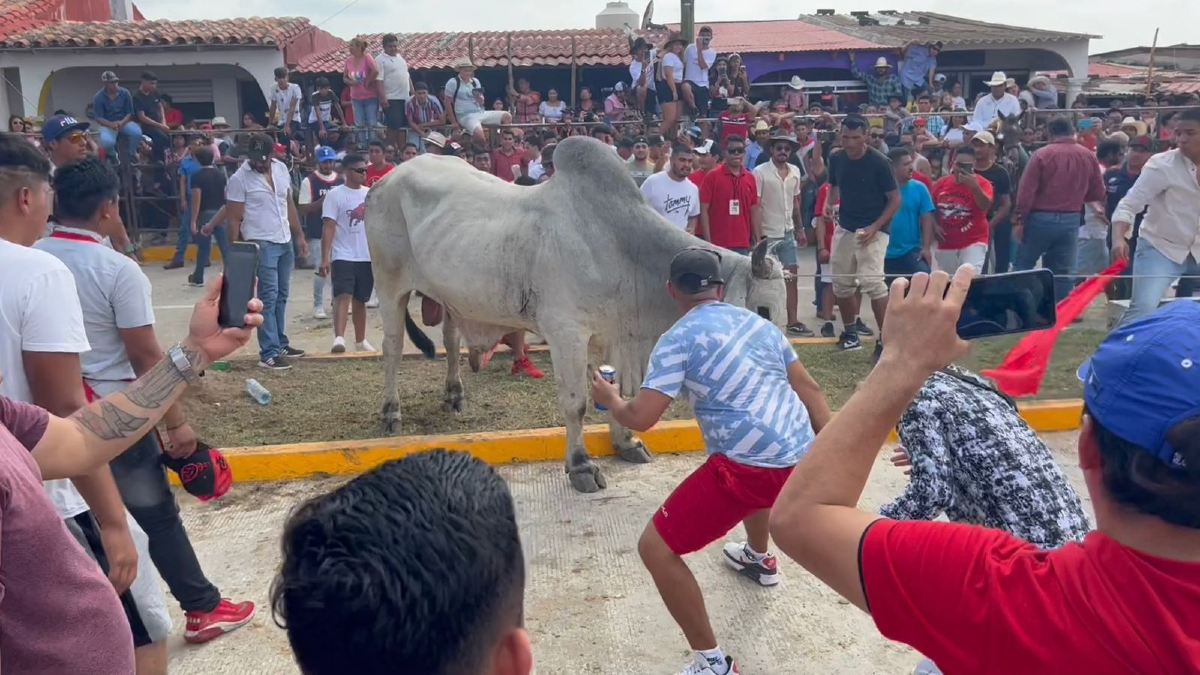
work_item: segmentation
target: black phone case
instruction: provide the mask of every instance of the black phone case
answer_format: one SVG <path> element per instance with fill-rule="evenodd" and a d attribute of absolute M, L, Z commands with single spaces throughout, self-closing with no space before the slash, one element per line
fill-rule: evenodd
<path fill-rule="evenodd" d="M 236 242 L 229 245 L 229 259 L 224 261 L 224 274 L 219 303 L 218 322 L 221 327 L 245 327 L 246 306 L 254 296 L 256 281 L 256 274 L 259 251 L 257 244 L 242 242 Z"/>

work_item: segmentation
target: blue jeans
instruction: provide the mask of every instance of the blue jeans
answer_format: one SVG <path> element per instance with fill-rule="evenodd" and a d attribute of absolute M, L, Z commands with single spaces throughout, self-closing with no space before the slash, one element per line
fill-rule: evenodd
<path fill-rule="evenodd" d="M 176 248 L 172 260 L 172 264 L 177 263 L 181 265 L 185 262 L 186 249 L 192 241 L 191 224 L 191 209 L 189 204 L 180 215 Z"/>
<path fill-rule="evenodd" d="M 1121 320 L 1123 325 L 1152 313 L 1159 305 L 1165 293 L 1175 279 L 1183 275 L 1200 275 L 1200 263 L 1190 254 L 1183 263 L 1176 263 L 1166 257 L 1147 241 L 1143 239 L 1139 242 L 1134 258 L 1133 266 L 1136 270 L 1133 280 L 1132 298 L 1130 307 Z"/>
<path fill-rule="evenodd" d="M 1071 276 L 1075 264 L 1079 228 L 1082 222 L 1082 213 L 1031 212 L 1025 222 L 1023 238 L 1014 263 L 1014 271 L 1024 271 L 1033 269 L 1040 257 L 1043 268 L 1051 270 L 1055 277 L 1054 284 L 1056 301 L 1060 301 L 1068 295 L 1074 286 Z"/>
<path fill-rule="evenodd" d="M 229 241 L 228 235 L 225 225 L 215 227 L 212 235 L 204 235 L 198 232 L 195 236 L 197 251 L 196 267 L 193 276 L 194 280 L 202 283 L 204 278 L 204 270 L 211 258 L 211 248 L 214 238 L 221 253 L 223 262 L 228 259 Z M 215 216 L 216 211 L 201 211 L 199 217 L 201 227 Z"/>
<path fill-rule="evenodd" d="M 377 99 L 370 99 L 366 100 L 352 100 L 352 107 L 356 126 L 361 129 L 359 139 L 361 143 L 367 143 L 373 138 L 378 122 L 379 103 Z"/>
<path fill-rule="evenodd" d="M 136 157 L 137 150 L 142 141 L 143 131 L 137 123 L 131 121 L 126 123 L 120 130 L 119 135 L 125 138 L 129 157 Z M 117 146 L 118 132 L 106 126 L 99 126 L 100 143 L 107 152 L 113 152 Z"/>
<path fill-rule="evenodd" d="M 290 289 L 291 274 L 294 267 L 294 254 L 291 242 L 279 243 L 258 240 L 253 242 L 259 246 L 259 255 L 257 271 L 258 281 L 258 295 L 263 304 L 263 323 L 257 332 L 260 349 L 260 358 L 264 360 L 282 355 L 289 342 L 285 332 L 286 318 L 286 306 Z"/>

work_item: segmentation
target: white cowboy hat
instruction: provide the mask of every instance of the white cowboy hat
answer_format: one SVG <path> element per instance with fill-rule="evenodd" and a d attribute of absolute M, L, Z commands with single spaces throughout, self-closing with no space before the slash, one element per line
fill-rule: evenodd
<path fill-rule="evenodd" d="M 874 67 L 877 68 L 885 68 L 890 69 L 891 67 L 886 58 L 886 57 L 882 56 L 878 57 Z"/>
<path fill-rule="evenodd" d="M 231 128 L 225 117 L 221 116 L 217 116 L 212 118 L 210 125 L 215 129 L 220 127 Z"/>
<path fill-rule="evenodd" d="M 469 57 L 462 57 L 453 62 L 452 68 L 456 70 L 475 69 L 476 67 Z"/>
<path fill-rule="evenodd" d="M 447 140 L 444 135 L 436 131 L 432 131 L 426 136 L 425 141 L 440 148 L 444 148 Z"/>
<path fill-rule="evenodd" d="M 992 78 L 985 84 L 990 87 L 1001 86 L 1006 86 L 1008 78 L 1004 71 L 995 71 L 992 76 Z"/>
<path fill-rule="evenodd" d="M 799 91 L 803 90 L 806 85 L 806 81 L 798 76 L 792 76 L 788 85 L 791 89 Z"/>

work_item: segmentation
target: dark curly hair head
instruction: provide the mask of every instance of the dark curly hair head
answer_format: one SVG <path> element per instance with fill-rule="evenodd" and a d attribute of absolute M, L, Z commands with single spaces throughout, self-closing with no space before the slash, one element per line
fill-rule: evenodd
<path fill-rule="evenodd" d="M 276 622 L 285 627 L 298 664 L 307 675 L 411 673 L 425 675 L 466 675 L 485 671 L 485 663 L 498 644 L 522 624 L 524 564 L 512 498 L 505 482 L 487 465 L 465 453 L 437 450 L 390 462 L 300 506 L 287 521 L 282 541 L 282 564 L 270 595 Z"/>
<path fill-rule="evenodd" d="M 58 220 L 86 223 L 96 218 L 101 206 L 108 202 L 116 202 L 119 198 L 119 180 L 116 174 L 108 165 L 95 158 L 89 158 L 82 161 L 57 169 L 53 179 L 53 185 L 55 192 L 55 215 Z"/>

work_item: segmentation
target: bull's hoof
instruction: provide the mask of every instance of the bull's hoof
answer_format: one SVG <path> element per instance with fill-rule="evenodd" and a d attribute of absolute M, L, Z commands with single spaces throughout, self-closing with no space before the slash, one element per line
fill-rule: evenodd
<path fill-rule="evenodd" d="M 619 457 L 623 460 L 631 463 L 642 464 L 648 463 L 652 461 L 652 456 L 641 440 L 636 438 L 631 438 L 629 442 L 617 444 L 615 449 Z"/>
<path fill-rule="evenodd" d="M 607 484 L 606 480 L 600 470 L 599 467 L 589 462 L 588 464 L 568 471 L 569 478 L 572 486 L 576 491 L 583 493 L 594 493 L 606 488 Z"/>
<path fill-rule="evenodd" d="M 381 412 L 381 430 L 384 435 L 395 435 L 400 433 L 401 427 L 401 416 L 398 402 L 386 402 L 383 406 Z"/>
<path fill-rule="evenodd" d="M 443 408 L 445 412 L 461 413 L 463 410 L 464 397 L 461 392 L 455 394 L 447 393 L 444 399 Z"/>

